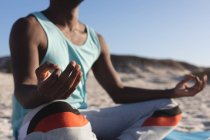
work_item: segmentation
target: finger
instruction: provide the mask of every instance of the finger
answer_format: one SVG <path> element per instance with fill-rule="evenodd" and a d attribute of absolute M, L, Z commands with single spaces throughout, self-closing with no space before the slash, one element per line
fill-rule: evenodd
<path fill-rule="evenodd" d="M 194 94 L 196 94 L 203 90 L 207 83 L 208 79 L 207 75 L 204 75 L 202 79 L 201 80 L 198 78 L 197 77 L 198 82 L 199 82 L 197 87 L 197 91 L 194 92 L 197 92 Z M 196 86 L 195 89 L 196 90 Z"/>
<path fill-rule="evenodd" d="M 200 77 L 197 77 L 195 78 L 196 82 L 190 89 L 189 87 L 189 94 L 192 96 L 197 95 L 195 94 L 199 93 L 200 89 L 201 91 L 202 85 L 202 81 L 198 78 Z"/>
<path fill-rule="evenodd" d="M 201 90 L 203 90 L 204 89 L 206 85 L 208 80 L 208 76 L 206 75 L 204 75 L 202 79 L 202 86 Z"/>
<path fill-rule="evenodd" d="M 57 97 L 59 99 L 63 98 L 63 97 L 68 90 L 69 90 L 70 86 L 75 80 L 77 76 L 78 72 L 80 72 L 81 67 L 77 64 L 76 65 L 70 75 L 71 76 L 67 76 L 67 78 L 63 79 L 59 78 L 57 85 L 59 85 L 56 87 L 58 87 L 56 91 Z"/>
<path fill-rule="evenodd" d="M 204 81 L 205 85 L 207 84 L 208 80 L 208 76 L 206 75 L 204 75 L 202 79 Z"/>
<path fill-rule="evenodd" d="M 82 76 L 82 72 L 80 72 L 77 77 L 72 86 L 71 87 L 71 88 L 76 89 L 77 86 L 81 80 Z"/>
<path fill-rule="evenodd" d="M 61 71 L 60 69 L 55 69 L 57 70 L 53 70 L 55 71 L 51 74 L 49 78 L 44 81 L 44 83 L 49 83 L 49 85 L 53 85 L 53 83 L 55 83 L 58 79 L 60 77 Z"/>
<path fill-rule="evenodd" d="M 195 84 L 191 87 L 189 87 L 185 86 L 185 90 L 184 91 L 186 95 L 190 96 L 194 96 L 200 92 L 204 87 L 207 81 L 207 76 L 204 76 L 202 79 L 202 80 L 198 77 L 197 76 L 193 76 L 195 81 Z"/>
<path fill-rule="evenodd" d="M 61 88 L 60 92 L 62 93 L 67 91 L 70 87 L 70 86 L 74 81 L 76 77 L 78 72 L 79 72 L 81 67 L 77 64 L 76 64 L 71 73 L 69 77 L 69 73 L 64 79 L 64 76 L 62 80 L 62 78 L 59 78 L 60 84 L 60 90 Z"/>
<path fill-rule="evenodd" d="M 64 86 L 67 85 L 66 83 L 68 79 L 70 74 L 71 74 L 74 69 L 76 65 L 76 62 L 75 61 L 71 61 L 64 71 L 62 73 L 59 78 L 59 79 L 56 84 L 57 90 L 56 88 L 56 92 L 60 92 L 56 94 L 61 94 L 68 89 L 68 86 Z"/>
<path fill-rule="evenodd" d="M 81 68 L 78 64 L 73 71 L 71 75 L 68 80 L 69 89 L 71 87 L 78 76 L 81 72 Z"/>
<path fill-rule="evenodd" d="M 81 72 L 80 67 L 79 65 L 76 65 L 75 68 L 69 77 L 66 83 L 65 82 L 65 86 L 62 88 L 65 89 L 65 92 L 70 89 L 77 77 L 80 72 Z"/>
<path fill-rule="evenodd" d="M 70 89 L 66 92 L 63 98 L 64 99 L 68 98 L 74 91 L 78 85 L 81 80 L 82 76 L 82 72 L 81 71 L 78 75 L 77 73 L 77 76 L 73 84 Z"/>
<path fill-rule="evenodd" d="M 40 87 L 44 87 L 42 89 L 42 91 L 47 92 L 45 91 L 49 91 L 55 87 L 54 85 L 56 82 L 60 74 L 60 69 L 56 69 L 50 76 L 49 78 L 44 81 L 40 82 L 39 86 L 40 84 Z"/>
<path fill-rule="evenodd" d="M 51 94 L 48 96 L 56 98 L 55 96 L 56 96 L 58 89 L 57 82 L 61 74 L 61 70 L 60 69 L 56 69 L 51 75 L 44 83 L 45 83 L 47 84 L 46 88 L 48 88 L 48 92 L 47 93 Z"/>
<path fill-rule="evenodd" d="M 58 68 L 58 66 L 54 64 L 49 62 L 45 62 L 45 63 L 41 65 L 37 68 L 35 72 L 36 72 L 36 74 L 44 73 L 48 71 L 50 69 L 54 69 Z"/>
<path fill-rule="evenodd" d="M 48 74 L 49 70 L 53 69 L 57 69 L 60 68 L 56 65 L 48 62 L 45 62 L 45 63 L 39 66 L 35 71 L 36 75 L 38 79 L 42 80 L 46 77 L 49 76 L 49 72 Z"/>
<path fill-rule="evenodd" d="M 203 83 L 202 79 L 201 81 L 199 77 L 196 77 L 196 80 L 198 85 L 197 90 L 198 92 L 201 91 Z"/>
<path fill-rule="evenodd" d="M 190 75 L 186 75 L 185 78 L 186 79 L 191 80 L 196 79 L 196 76 L 192 74 L 188 74 Z"/>
<path fill-rule="evenodd" d="M 194 80 L 195 78 L 195 76 L 191 75 L 186 75 L 183 80 L 182 80 L 176 85 L 179 87 L 185 86 L 183 87 L 187 88 L 188 86 L 185 84 L 191 80 Z"/>
<path fill-rule="evenodd" d="M 65 83 L 69 76 L 72 72 L 77 64 L 76 63 L 75 61 L 71 61 L 63 72 L 60 77 L 60 80 L 64 82 Z"/>

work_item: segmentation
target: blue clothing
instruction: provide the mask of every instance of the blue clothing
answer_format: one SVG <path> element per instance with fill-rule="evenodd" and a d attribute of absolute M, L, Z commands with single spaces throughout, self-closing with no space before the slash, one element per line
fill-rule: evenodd
<path fill-rule="evenodd" d="M 163 139 L 166 140 L 209 140 L 210 138 L 210 131 L 193 132 L 184 132 L 178 131 L 174 131 L 172 132 L 165 138 Z"/>
<path fill-rule="evenodd" d="M 33 15 L 37 20 L 38 21 L 45 32 L 47 37 L 48 43 L 47 51 L 41 63 L 43 64 L 43 63 L 47 61 L 60 66 L 61 70 L 63 71 L 69 63 L 72 60 L 76 61 L 76 63 L 80 65 L 83 73 L 82 79 L 76 89 L 72 94 L 66 101 L 73 107 L 79 109 L 83 109 L 87 108 L 86 97 L 86 82 L 88 73 L 94 63 L 98 58 L 100 54 L 100 45 L 96 32 L 91 28 L 86 25 L 87 34 L 87 38 L 84 44 L 79 46 L 74 44 L 68 39 L 66 37 L 61 30 L 48 19 L 45 15 L 40 12 L 35 12 L 37 13 L 33 13 Z M 18 131 L 23 119 L 25 115 L 28 111 L 24 109 L 23 108 L 18 102 L 14 96 L 13 98 L 13 108 L 12 125 L 14 132 L 15 137 L 18 135 Z"/>

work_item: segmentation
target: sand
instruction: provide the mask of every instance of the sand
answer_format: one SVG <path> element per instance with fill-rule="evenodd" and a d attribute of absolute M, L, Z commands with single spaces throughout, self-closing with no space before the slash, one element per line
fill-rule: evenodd
<path fill-rule="evenodd" d="M 12 112 L 11 105 L 12 102 L 11 99 L 14 87 L 13 84 L 13 78 L 11 74 L 8 74 L 0 73 L 0 140 L 7 140 L 12 139 L 12 132 L 10 123 L 11 121 L 11 110 Z"/>
<path fill-rule="evenodd" d="M 210 84 L 202 92 L 194 97 L 187 98 L 177 99 L 176 100 L 180 105 L 183 112 L 183 118 L 176 130 L 187 132 L 192 132 L 199 131 L 210 130 L 210 98 L 209 94 L 210 90 Z M 121 78 L 126 85 L 138 87 L 146 87 L 152 89 L 161 89 L 174 87 L 179 80 L 181 79 L 183 74 L 188 73 L 185 71 L 179 71 L 168 69 L 163 70 L 159 69 L 150 68 L 150 72 L 144 72 L 140 76 L 135 74 L 119 73 Z M 10 122 L 11 116 L 11 99 L 14 88 L 13 83 L 13 79 L 11 74 L 0 73 L 0 140 L 7 140 L 12 139 L 12 134 Z M 103 89 L 99 85 L 96 81 L 92 73 L 90 73 L 89 78 L 87 83 L 88 101 L 90 107 L 92 108 L 113 106 L 114 104 L 113 102 Z"/>

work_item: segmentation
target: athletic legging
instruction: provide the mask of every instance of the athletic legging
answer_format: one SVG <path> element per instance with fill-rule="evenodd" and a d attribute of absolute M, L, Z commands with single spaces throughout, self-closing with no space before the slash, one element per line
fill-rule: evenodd
<path fill-rule="evenodd" d="M 177 104 L 173 100 L 167 99 L 161 99 L 159 100 L 155 100 L 137 103 L 122 105 L 118 105 L 114 107 L 105 108 L 99 109 L 83 109 L 78 111 L 74 109 L 67 103 L 63 101 L 55 101 L 51 103 L 43 105 L 29 112 L 24 119 L 23 124 L 20 130 L 19 140 L 36 140 L 34 139 L 44 140 L 97 140 L 95 139 L 102 140 L 160 140 L 166 136 L 176 127 L 178 123 L 181 119 L 181 112 Z"/>

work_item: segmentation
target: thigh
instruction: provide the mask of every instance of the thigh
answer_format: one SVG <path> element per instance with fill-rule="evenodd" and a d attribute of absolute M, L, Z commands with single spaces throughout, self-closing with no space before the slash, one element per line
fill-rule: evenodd
<path fill-rule="evenodd" d="M 169 99 L 162 99 L 158 100 L 155 100 L 137 103 L 130 104 L 120 105 L 114 107 L 98 109 L 82 110 L 79 111 L 90 121 L 93 131 L 96 135 L 98 139 L 102 139 L 107 140 L 107 139 L 111 140 L 117 138 L 122 132 L 130 127 L 138 121 L 141 120 L 143 121 L 139 123 L 143 123 L 145 119 L 151 116 L 153 112 L 159 109 L 177 105 Z M 141 126 L 141 124 L 138 125 Z"/>

